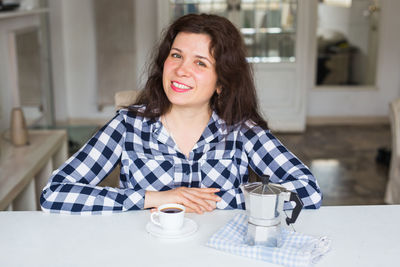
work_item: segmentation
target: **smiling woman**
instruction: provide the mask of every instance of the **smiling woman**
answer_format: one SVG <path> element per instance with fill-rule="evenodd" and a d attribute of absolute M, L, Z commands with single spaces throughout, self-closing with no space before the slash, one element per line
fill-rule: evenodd
<path fill-rule="evenodd" d="M 43 210 L 55 212 L 94 213 L 112 212 L 159 207 L 167 203 L 178 203 L 184 205 L 187 211 L 201 213 L 217 209 L 244 209 L 244 197 L 240 186 L 249 181 L 249 167 L 258 175 L 268 175 L 272 183 L 280 183 L 288 189 L 297 192 L 307 208 L 318 208 L 321 204 L 321 192 L 315 179 L 307 167 L 281 144 L 268 130 L 266 121 L 260 116 L 251 68 L 246 60 L 245 47 L 239 32 L 229 20 L 215 15 L 198 15 L 191 14 L 182 17 L 169 26 L 162 39 L 149 71 L 148 81 L 135 103 L 122 110 L 74 155 L 54 173 L 42 193 L 41 202 Z M 120 163 L 120 188 L 101 187 L 96 186 Z M 284 207 L 292 208 L 288 201 Z"/>

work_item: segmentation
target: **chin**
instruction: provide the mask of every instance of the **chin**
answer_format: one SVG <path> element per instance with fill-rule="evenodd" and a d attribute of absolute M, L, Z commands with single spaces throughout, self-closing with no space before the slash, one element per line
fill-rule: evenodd
<path fill-rule="evenodd" d="M 169 94 L 167 94 L 167 96 L 171 104 L 179 105 L 183 105 L 191 103 L 188 100 L 188 96 L 182 95 L 176 95 L 178 94 L 173 92 Z"/>

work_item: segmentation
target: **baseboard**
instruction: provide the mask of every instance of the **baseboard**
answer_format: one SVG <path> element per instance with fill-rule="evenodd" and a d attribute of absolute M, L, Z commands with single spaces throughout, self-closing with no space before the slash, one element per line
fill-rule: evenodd
<path fill-rule="evenodd" d="M 107 123 L 111 118 L 71 118 L 71 119 L 59 121 L 56 121 L 56 125 L 59 126 L 71 126 L 90 125 L 96 125 L 101 126 Z"/>
<path fill-rule="evenodd" d="M 361 125 L 382 124 L 388 124 L 390 123 L 389 118 L 388 116 L 365 116 L 361 117 L 355 116 L 348 116 L 344 117 L 307 117 L 306 124 L 311 126 L 314 125 Z"/>
<path fill-rule="evenodd" d="M 355 117 L 348 116 L 346 117 L 307 117 L 306 124 L 309 125 L 358 125 L 381 124 L 389 124 L 390 122 L 388 116 L 374 116 L 364 117 L 366 116 L 361 117 L 353 116 Z M 56 124 L 59 125 L 97 125 L 101 126 L 108 122 L 108 119 L 102 118 L 73 118 L 65 121 L 57 121 Z"/>

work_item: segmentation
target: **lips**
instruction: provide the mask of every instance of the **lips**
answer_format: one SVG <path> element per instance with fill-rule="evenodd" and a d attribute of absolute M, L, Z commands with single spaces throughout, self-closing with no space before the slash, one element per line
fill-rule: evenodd
<path fill-rule="evenodd" d="M 182 83 L 176 81 L 172 81 L 171 83 L 171 87 L 175 92 L 182 93 L 187 92 L 193 89 L 193 88 L 189 86 Z"/>

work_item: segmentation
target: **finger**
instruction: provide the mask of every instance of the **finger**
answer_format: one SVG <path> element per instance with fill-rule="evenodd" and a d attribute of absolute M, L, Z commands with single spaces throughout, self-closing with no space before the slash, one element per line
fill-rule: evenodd
<path fill-rule="evenodd" d="M 199 205 L 192 201 L 190 194 L 187 194 L 183 192 L 185 191 L 181 191 L 180 194 L 181 198 L 180 203 L 186 207 L 199 214 L 202 214 L 203 212 Z"/>
<path fill-rule="evenodd" d="M 187 191 L 182 191 L 183 196 L 188 199 L 196 205 L 200 207 L 200 209 L 207 210 L 209 211 L 212 210 L 212 206 L 206 201 L 207 198 L 203 195 L 189 190 Z"/>
<path fill-rule="evenodd" d="M 188 205 L 184 205 L 187 206 L 189 210 L 198 214 L 203 214 L 205 210 L 205 209 L 195 203 L 190 201 L 189 203 L 188 201 Z"/>
<path fill-rule="evenodd" d="M 195 188 L 191 187 L 190 189 L 194 189 L 192 190 L 208 193 L 215 193 L 220 191 L 220 189 L 218 188 Z"/>
<path fill-rule="evenodd" d="M 216 209 L 216 202 L 207 200 L 212 207 L 212 210 L 208 210 L 208 212 L 209 212 Z M 188 207 L 186 207 L 186 212 L 188 213 L 192 213 L 197 212 Z"/>
<path fill-rule="evenodd" d="M 212 188 L 189 188 L 185 187 L 181 189 L 187 192 L 191 192 L 189 193 L 195 194 L 203 198 L 209 198 L 217 195 L 214 194 L 217 193 L 221 190 L 220 189 Z"/>
<path fill-rule="evenodd" d="M 184 190 L 191 193 L 192 194 L 196 195 L 198 197 L 206 200 L 219 201 L 221 200 L 221 198 L 213 193 L 201 191 L 195 189 L 194 191 L 192 188 L 188 188 L 188 190 Z"/>
<path fill-rule="evenodd" d="M 204 194 L 201 194 L 197 192 L 195 192 L 191 190 L 186 190 L 182 191 L 183 196 L 196 204 L 203 206 L 207 206 L 209 204 L 204 200 L 208 197 Z"/>
<path fill-rule="evenodd" d="M 206 200 L 212 208 L 212 210 L 216 209 L 216 202 L 214 201 Z"/>
<path fill-rule="evenodd" d="M 186 209 L 186 213 L 192 213 L 203 214 L 204 212 L 205 211 L 201 212 L 201 213 L 194 210 L 188 207 Z"/>
<path fill-rule="evenodd" d="M 197 212 L 189 207 L 186 207 L 186 211 L 184 212 L 189 213 L 194 213 Z"/>
<path fill-rule="evenodd" d="M 214 209 L 215 209 L 216 203 L 222 200 L 222 198 L 216 195 L 212 194 L 198 194 L 197 192 L 196 196 L 201 198 L 203 200 L 208 203 L 208 210 L 210 211 Z"/>

